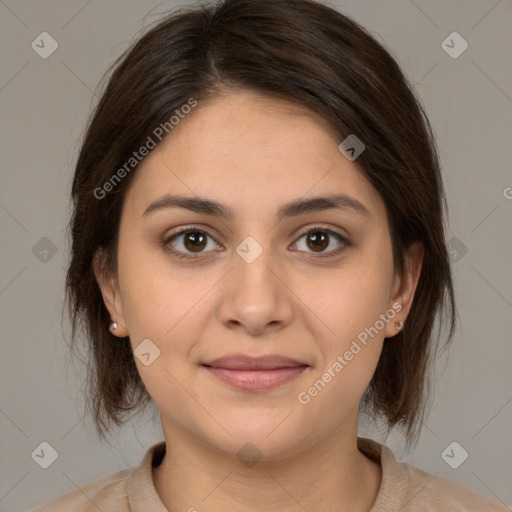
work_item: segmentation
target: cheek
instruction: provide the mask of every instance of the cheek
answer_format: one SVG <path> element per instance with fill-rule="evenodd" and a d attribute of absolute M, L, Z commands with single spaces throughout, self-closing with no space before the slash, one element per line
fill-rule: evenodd
<path fill-rule="evenodd" d="M 302 275 L 293 286 L 299 296 L 306 298 L 304 311 L 309 310 L 309 317 L 315 320 L 315 331 L 322 331 L 321 339 L 328 341 L 327 347 L 342 348 L 355 337 L 366 328 L 372 327 L 379 318 L 389 307 L 389 297 L 392 281 L 392 263 L 391 258 L 384 255 L 378 258 L 379 250 L 372 254 L 358 256 L 342 267 L 323 276 L 317 275 L 307 278 Z"/>
<path fill-rule="evenodd" d="M 328 395 L 332 394 L 332 398 L 347 399 L 350 395 L 355 401 L 363 393 L 370 381 L 379 359 L 385 334 L 386 324 L 393 321 L 388 298 L 392 280 L 392 260 L 389 245 L 389 253 L 382 249 L 366 252 L 346 266 L 325 279 L 314 281 L 318 286 L 312 286 L 313 282 L 303 282 L 302 292 L 308 299 L 304 314 L 311 318 L 310 328 L 315 334 L 315 339 L 323 357 L 315 376 L 321 380 L 317 387 L 329 387 L 332 391 L 325 394 L 324 399 L 329 400 Z M 315 314 L 306 313 L 306 308 Z"/>
<path fill-rule="evenodd" d="M 381 326 L 380 315 L 386 313 L 386 307 L 379 293 L 373 295 L 351 295 L 342 299 L 337 295 L 338 299 L 331 302 L 328 309 L 321 311 L 334 334 L 322 327 L 322 335 L 315 336 L 316 343 L 322 355 L 322 359 L 296 398 L 299 403 L 306 407 L 307 413 L 319 418 L 318 423 L 319 428 L 333 428 L 351 414 L 358 410 L 360 400 L 371 380 L 380 357 L 384 336 L 384 322 Z M 325 411 L 331 411 L 328 415 Z"/>
<path fill-rule="evenodd" d="M 162 265 L 160 258 L 150 257 L 143 258 L 135 257 L 126 259 L 119 266 L 119 276 L 122 284 L 123 310 L 139 374 L 148 392 L 161 410 L 165 410 L 170 404 L 179 411 L 184 411 L 190 403 L 190 397 L 179 384 L 191 379 L 187 365 L 194 345 L 201 336 L 207 314 L 206 308 L 211 307 L 203 293 L 214 284 L 205 279 L 192 280 L 171 272 L 169 266 Z M 146 365 L 137 354 L 150 351 L 150 364 Z"/>
<path fill-rule="evenodd" d="M 157 344 L 175 336 L 177 330 L 183 333 L 183 325 L 190 321 L 191 316 L 197 315 L 195 307 L 200 301 L 205 288 L 209 284 L 203 279 L 190 280 L 190 274 L 176 272 L 167 260 L 163 250 L 159 247 L 149 249 L 140 242 L 133 241 L 130 252 L 126 251 L 120 241 L 119 272 L 123 309 L 126 324 L 132 340 L 135 344 L 142 339 L 147 338 L 154 339 Z"/>

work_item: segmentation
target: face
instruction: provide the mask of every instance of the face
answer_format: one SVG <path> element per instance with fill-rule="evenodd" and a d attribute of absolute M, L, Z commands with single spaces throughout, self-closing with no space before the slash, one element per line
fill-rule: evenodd
<path fill-rule="evenodd" d="M 267 459 L 290 455 L 326 439 L 355 432 L 360 399 L 370 381 L 377 364 L 385 337 L 395 336 L 397 319 L 405 322 L 418 277 L 417 270 L 403 276 L 394 274 L 389 227 L 383 200 L 357 167 L 357 161 L 350 161 L 337 149 L 340 141 L 323 119 L 292 104 L 244 92 L 225 96 L 197 106 L 143 161 L 125 198 L 120 225 L 118 253 L 118 281 L 98 278 L 106 305 L 124 335 L 128 334 L 135 354 L 147 354 L 135 359 L 141 378 L 160 411 L 164 430 L 180 431 L 227 453 L 235 453 L 250 440 Z M 170 194 L 197 201 L 186 209 L 161 200 Z M 345 198 L 336 204 L 319 201 L 310 203 L 308 208 L 300 208 L 300 203 L 337 194 Z M 218 203 L 227 214 L 222 216 L 219 209 L 199 205 L 198 198 Z M 249 370 L 245 359 L 272 356 L 265 368 L 261 359 Z M 235 355 L 235 360 L 205 365 Z"/>

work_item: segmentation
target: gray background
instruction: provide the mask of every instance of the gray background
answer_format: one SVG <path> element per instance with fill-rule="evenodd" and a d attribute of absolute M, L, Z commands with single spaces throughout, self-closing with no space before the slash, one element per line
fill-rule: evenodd
<path fill-rule="evenodd" d="M 130 424 L 108 444 L 97 441 L 90 421 L 83 417 L 79 391 L 84 374 L 82 366 L 68 362 L 65 339 L 69 338 L 68 320 L 61 321 L 65 269 L 69 247 L 66 233 L 72 172 L 88 114 L 96 99 L 93 93 L 103 72 L 149 22 L 156 20 L 165 9 L 189 2 L 71 0 L 50 1 L 0 0 L 1 61 L 0 66 L 1 193 L 0 200 L 1 257 L 0 290 L 1 323 L 0 456 L 0 511 L 29 510 L 86 483 L 138 463 L 147 447 L 163 438 L 159 422 L 152 423 L 149 415 L 135 427 Z M 450 215 L 448 236 L 452 252 L 460 322 L 451 351 L 439 362 L 436 398 L 417 447 L 405 454 L 398 434 L 386 438 L 373 429 L 360 431 L 388 444 L 398 456 L 432 473 L 456 480 L 511 507 L 512 441 L 509 433 L 512 410 L 511 362 L 512 274 L 509 268 L 512 260 L 512 150 L 512 0 L 428 1 L 417 0 L 355 1 L 336 2 L 340 10 L 360 22 L 391 50 L 416 88 L 433 125 L 439 145 Z M 58 451 L 58 459 L 47 469 L 42 469 L 30 455 L 45 440 Z M 59 43 L 56 51 L 44 60 L 30 45 L 45 30 Z M 455 30 L 470 44 L 467 50 L 454 59 L 440 45 Z M 440 455 L 455 440 L 470 456 L 455 470 Z M 458 446 L 450 454 L 455 462 L 463 453 Z M 461 40 L 448 41 L 453 51 L 460 49 Z"/>

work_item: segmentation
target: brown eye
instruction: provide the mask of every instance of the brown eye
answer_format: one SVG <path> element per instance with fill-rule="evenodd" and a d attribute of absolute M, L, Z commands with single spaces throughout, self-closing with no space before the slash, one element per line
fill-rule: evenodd
<path fill-rule="evenodd" d="M 304 252 L 315 253 L 320 257 L 328 257 L 337 255 L 350 245 L 348 241 L 338 233 L 328 229 L 318 226 L 319 227 L 314 227 L 303 233 L 299 239 L 300 240 L 293 245 L 297 248 L 295 249 Z M 305 244 L 299 241 L 305 239 Z M 333 240 L 339 242 L 337 246 Z"/>
<path fill-rule="evenodd" d="M 206 244 L 206 236 L 202 232 L 198 232 L 194 231 L 195 232 L 189 232 L 185 234 L 183 240 L 183 244 L 187 250 L 194 252 L 199 252 L 205 248 Z"/>
<path fill-rule="evenodd" d="M 325 235 L 325 233 L 321 231 L 313 231 L 315 232 L 310 232 L 306 235 L 307 239 L 307 243 L 308 247 L 309 247 L 315 251 L 323 251 L 329 244 L 329 235 Z"/>
<path fill-rule="evenodd" d="M 180 258 L 191 258 L 198 257 L 211 251 L 206 249 L 210 240 L 210 249 L 218 249 L 219 245 L 215 243 L 212 237 L 205 231 L 188 227 L 166 238 L 162 243 L 162 245 L 167 251 Z"/>

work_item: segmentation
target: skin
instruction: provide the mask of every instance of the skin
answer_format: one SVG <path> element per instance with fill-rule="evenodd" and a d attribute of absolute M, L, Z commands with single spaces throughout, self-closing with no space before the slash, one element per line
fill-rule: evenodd
<path fill-rule="evenodd" d="M 323 119 L 299 106 L 248 92 L 231 92 L 197 106 L 141 164 L 125 199 L 120 226 L 117 280 L 101 272 L 101 253 L 95 260 L 94 269 L 112 319 L 119 323 L 116 336 L 129 335 L 133 350 L 148 337 L 161 353 L 148 367 L 135 358 L 141 378 L 159 409 L 168 453 L 152 474 L 158 494 L 169 510 L 234 511 L 370 511 L 381 482 L 381 467 L 357 450 L 358 406 L 375 370 L 385 338 L 396 336 L 395 320 L 407 321 L 422 264 L 422 246 L 414 245 L 406 256 L 408 264 L 405 275 L 394 274 L 388 221 L 383 199 L 359 170 L 356 161 L 350 161 L 338 150 L 340 139 Z M 298 378 L 268 391 L 252 392 L 231 388 L 200 365 L 208 360 L 239 353 L 256 356 L 274 353 L 293 358 L 310 365 Z M 353 340 L 397 302 L 403 309 L 305 406 L 297 401 L 298 393 L 307 391 L 350 346 Z M 292 200 L 328 195 L 343 192 L 364 204 L 370 216 L 333 208 L 276 221 L 277 208 Z M 166 208 L 141 216 L 149 204 L 167 193 L 207 197 L 233 208 L 235 216 L 231 220 L 178 208 Z M 176 258 L 161 245 L 173 233 L 192 224 L 210 235 L 197 254 L 188 235 L 180 235 L 167 245 L 198 259 Z M 318 223 L 348 239 L 346 247 L 333 234 L 319 250 L 303 232 Z M 250 235 L 264 250 L 250 265 L 235 250 Z M 257 448 L 259 460 L 252 468 L 243 464 L 235 454 L 250 441 Z M 341 247 L 339 255 L 321 258 Z"/>

